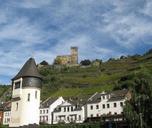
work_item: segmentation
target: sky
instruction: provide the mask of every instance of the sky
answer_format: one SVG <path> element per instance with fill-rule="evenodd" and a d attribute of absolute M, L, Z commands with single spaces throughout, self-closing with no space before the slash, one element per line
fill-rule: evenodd
<path fill-rule="evenodd" d="M 85 59 L 99 59 L 106 60 L 112 57 L 119 57 L 122 55 L 126 55 L 141 54 L 145 52 L 152 47 L 152 0 L 0 0 L 0 84 L 11 84 L 11 78 L 16 75 L 27 59 L 31 57 L 35 58 L 37 63 L 39 63 L 44 60 L 45 60 L 51 64 L 56 56 L 59 55 L 70 54 L 70 46 L 77 46 L 79 49 L 79 61 Z"/>

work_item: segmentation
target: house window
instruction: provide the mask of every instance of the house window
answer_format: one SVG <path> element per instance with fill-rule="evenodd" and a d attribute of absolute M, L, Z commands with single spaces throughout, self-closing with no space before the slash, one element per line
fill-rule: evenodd
<path fill-rule="evenodd" d="M 46 116 L 46 121 L 48 121 L 48 116 Z"/>
<path fill-rule="evenodd" d="M 118 104 L 114 103 L 114 107 L 117 107 L 117 105 Z"/>
<path fill-rule="evenodd" d="M 93 117 L 93 114 L 91 114 L 90 117 Z"/>
<path fill-rule="evenodd" d="M 111 115 L 111 112 L 109 111 L 108 115 Z"/>
<path fill-rule="evenodd" d="M 93 110 L 93 106 L 91 104 L 90 109 Z"/>
<path fill-rule="evenodd" d="M 66 107 L 64 107 L 64 112 L 66 112 Z"/>
<path fill-rule="evenodd" d="M 67 109 L 68 113 L 69 111 L 69 106 Z"/>
<path fill-rule="evenodd" d="M 69 115 L 67 118 L 68 122 L 69 120 Z"/>
<path fill-rule="evenodd" d="M 120 106 L 123 107 L 123 102 L 120 102 Z"/>
<path fill-rule="evenodd" d="M 47 112 L 48 114 L 48 109 Z"/>
<path fill-rule="evenodd" d="M 43 114 L 45 114 L 45 110 L 43 110 Z"/>
<path fill-rule="evenodd" d="M 103 99 L 105 99 L 105 96 L 103 94 Z"/>
<path fill-rule="evenodd" d="M 16 103 L 16 112 L 18 109 L 18 103 Z"/>
<path fill-rule="evenodd" d="M 74 118 L 75 122 L 77 120 L 77 116 L 75 116 Z"/>
<path fill-rule="evenodd" d="M 22 82 L 15 82 L 15 87 L 13 88 L 17 89 L 20 88 L 20 83 Z"/>
<path fill-rule="evenodd" d="M 99 109 L 99 105 L 96 105 L 96 109 Z"/>
<path fill-rule="evenodd" d="M 98 97 L 100 98 L 96 98 L 99 100 L 101 100 L 101 97 Z"/>
<path fill-rule="evenodd" d="M 79 120 L 81 120 L 81 115 L 79 115 Z"/>
<path fill-rule="evenodd" d="M 105 109 L 105 104 L 104 105 L 103 103 L 102 108 Z"/>
<path fill-rule="evenodd" d="M 117 115 L 117 112 L 113 113 L 116 115 Z"/>
<path fill-rule="evenodd" d="M 99 114 L 95 115 L 98 117 L 99 117 Z"/>
<path fill-rule="evenodd" d="M 37 99 L 37 91 L 35 91 L 35 99 Z"/>
<path fill-rule="evenodd" d="M 42 110 L 40 110 L 40 114 L 42 114 Z"/>
<path fill-rule="evenodd" d="M 30 101 L 30 93 L 28 93 L 28 97 L 27 101 Z"/>
<path fill-rule="evenodd" d="M 61 107 L 59 107 L 58 110 L 61 111 Z"/>
<path fill-rule="evenodd" d="M 110 108 L 110 104 L 107 104 L 107 108 Z"/>
<path fill-rule="evenodd" d="M 71 107 L 71 111 L 73 111 L 73 107 Z"/>

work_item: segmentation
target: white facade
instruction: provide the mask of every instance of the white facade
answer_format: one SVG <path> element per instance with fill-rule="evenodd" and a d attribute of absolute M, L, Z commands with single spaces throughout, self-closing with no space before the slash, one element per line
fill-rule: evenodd
<path fill-rule="evenodd" d="M 52 101 L 50 105 L 49 102 L 50 99 L 49 99 L 45 101 L 46 103 L 47 105 L 48 103 L 47 107 L 41 108 L 40 109 L 40 122 L 51 124 L 53 124 L 53 112 L 56 107 L 64 102 L 64 101 L 63 97 L 59 97 L 59 98 L 55 100 L 53 102 Z"/>
<path fill-rule="evenodd" d="M 118 99 L 113 99 L 112 101 L 111 96 L 111 94 L 102 93 L 101 95 L 100 93 L 100 98 L 99 96 L 97 101 L 97 98 L 94 102 L 93 100 L 95 100 L 91 98 L 87 101 L 89 101 L 85 106 L 86 112 L 85 110 L 85 114 L 86 118 L 97 117 L 99 117 L 103 115 L 113 115 L 122 114 L 123 112 L 123 106 L 125 105 L 125 101 L 128 99 L 126 97 Z M 96 95 L 99 95 L 96 93 L 93 97 Z"/>
<path fill-rule="evenodd" d="M 4 111 L 3 116 L 3 125 L 9 125 L 10 121 L 10 119 L 11 111 Z"/>
<path fill-rule="evenodd" d="M 20 92 L 20 96 L 22 100 L 12 102 L 12 107 L 11 111 L 4 111 L 3 122 L 4 125 L 8 125 L 10 123 L 9 127 L 10 126 L 12 127 L 10 120 L 11 117 L 11 121 L 18 121 L 17 118 L 21 122 L 14 124 L 16 125 L 13 124 L 14 127 L 20 124 L 24 125 L 28 122 L 32 123 L 31 124 L 35 121 L 51 124 L 55 124 L 63 122 L 66 123 L 72 123 L 70 122 L 77 123 L 83 123 L 87 118 L 100 117 L 103 115 L 118 115 L 123 113 L 123 106 L 125 105 L 125 101 L 130 99 L 126 96 L 122 97 L 116 97 L 111 93 L 96 93 L 90 97 L 84 105 L 81 105 L 72 100 L 66 101 L 61 97 L 52 100 L 48 99 L 44 101 L 45 105 L 39 108 L 40 92 L 40 90 L 35 88 L 25 88 L 20 91 L 19 90 L 15 90 L 16 92 Z M 31 94 L 29 102 L 28 97 L 29 92 Z M 14 96 L 19 96 L 18 93 L 13 92 L 13 94 L 17 94 Z M 35 94 L 36 90 L 37 92 L 37 97 Z M 17 102 L 18 104 L 18 108 L 17 108 L 16 104 Z M 35 118 L 35 114 L 36 116 L 38 118 Z"/>
<path fill-rule="evenodd" d="M 84 119 L 85 121 L 85 116 L 84 111 L 85 113 L 84 108 L 84 106 L 78 106 L 70 103 L 66 101 L 65 102 L 57 107 L 53 113 L 53 124 L 56 124 L 61 122 L 68 123 L 72 122 L 77 123 L 83 123 Z"/>
<path fill-rule="evenodd" d="M 49 114 L 49 108 L 40 108 L 40 123 L 45 123 L 49 124 L 49 118 L 48 120 Z"/>
<path fill-rule="evenodd" d="M 116 101 L 110 102 L 106 101 L 102 101 L 98 103 L 90 103 L 86 105 L 87 114 L 86 116 L 90 118 L 91 117 L 98 117 L 102 115 L 106 115 L 108 114 L 112 115 L 117 114 L 122 114 L 123 112 L 123 105 L 125 104 L 125 100 L 120 100 L 122 101 Z"/>
<path fill-rule="evenodd" d="M 40 97 L 40 89 L 38 88 L 30 87 L 22 88 L 22 78 L 19 79 L 14 81 L 13 87 L 12 98 L 16 99 L 18 100 L 13 101 L 11 105 L 11 121 L 9 125 L 11 127 L 17 127 L 32 124 L 39 124 L 39 115 Z M 19 88 L 15 87 L 17 82 L 20 84 L 18 87 Z"/>

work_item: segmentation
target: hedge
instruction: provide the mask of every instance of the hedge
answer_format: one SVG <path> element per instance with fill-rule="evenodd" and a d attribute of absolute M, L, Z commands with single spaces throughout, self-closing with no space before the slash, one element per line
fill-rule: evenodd
<path fill-rule="evenodd" d="M 85 123 L 81 124 L 64 124 L 50 125 L 40 125 L 40 128 L 101 128 L 101 124 L 99 123 Z"/>

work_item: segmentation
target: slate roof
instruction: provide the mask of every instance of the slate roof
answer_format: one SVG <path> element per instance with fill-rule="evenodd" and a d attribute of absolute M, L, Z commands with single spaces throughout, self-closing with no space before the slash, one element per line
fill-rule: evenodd
<path fill-rule="evenodd" d="M 48 99 L 41 103 L 40 108 L 47 108 L 59 98 L 48 98 Z"/>
<path fill-rule="evenodd" d="M 120 90 L 114 91 L 110 93 L 110 100 L 109 98 L 108 102 L 121 100 L 124 99 L 128 92 L 128 90 L 124 89 L 125 90 Z"/>
<path fill-rule="evenodd" d="M 39 73 L 35 62 L 34 58 L 30 58 L 23 66 L 19 72 L 12 80 L 15 80 L 22 77 L 36 77 L 42 79 L 42 77 Z"/>
<path fill-rule="evenodd" d="M 65 100 L 73 105 L 77 105 L 82 106 L 86 104 L 88 99 L 88 97 L 91 97 L 89 96 L 82 96 L 84 97 L 79 98 L 81 97 L 72 97 L 68 98 L 64 97 Z"/>
<path fill-rule="evenodd" d="M 76 97 L 70 97 L 70 98 L 68 97 L 64 97 L 65 101 L 69 103 L 71 105 L 66 105 L 69 106 L 75 106 L 75 109 L 74 107 L 73 111 L 77 111 L 82 110 L 82 106 L 86 104 L 88 99 L 88 97 L 86 96 L 84 97 L 80 97 L 82 98 Z M 63 104 L 65 103 L 62 104 L 58 106 L 57 107 L 54 111 L 55 112 L 59 112 L 62 110 L 59 108 L 63 107 Z"/>
<path fill-rule="evenodd" d="M 129 91 L 125 89 L 123 90 L 119 90 L 106 93 L 98 93 L 98 92 L 93 95 L 88 99 L 87 104 L 97 103 L 101 102 L 101 96 L 106 95 L 110 95 L 109 99 L 107 101 L 109 102 L 121 100 L 125 98 L 128 92 Z"/>
<path fill-rule="evenodd" d="M 3 103 L 2 107 L 4 111 L 10 111 L 11 109 L 11 101 L 9 101 L 4 103 Z"/>
<path fill-rule="evenodd" d="M 89 104 L 92 103 L 90 104 L 95 103 L 99 103 L 101 100 L 101 96 L 103 95 L 107 95 L 105 94 L 96 92 L 95 94 L 88 99 L 87 103 Z"/>
<path fill-rule="evenodd" d="M 19 97 L 14 97 L 16 98 L 12 98 L 11 101 L 18 101 L 22 99 Z"/>

